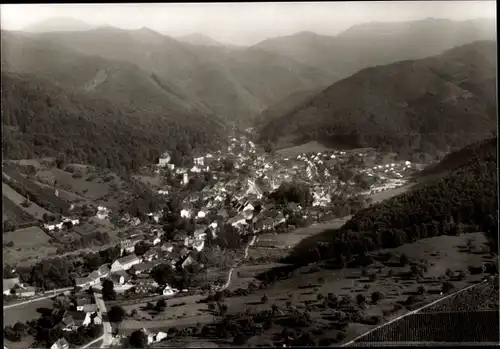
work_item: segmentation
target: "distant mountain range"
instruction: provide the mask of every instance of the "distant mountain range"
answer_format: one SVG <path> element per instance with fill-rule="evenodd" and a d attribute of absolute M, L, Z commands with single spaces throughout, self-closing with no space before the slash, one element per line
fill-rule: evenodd
<path fill-rule="evenodd" d="M 187 35 L 178 37 L 175 38 L 179 41 L 195 45 L 208 46 L 214 46 L 219 47 L 224 46 L 228 46 L 213 39 L 205 35 L 197 33 Z"/>
<path fill-rule="evenodd" d="M 305 32 L 282 38 L 268 39 L 252 47 L 240 47 L 222 44 L 202 34 L 193 34 L 175 39 L 146 28 L 135 30 L 126 30 L 110 27 L 95 28 L 75 20 L 62 18 L 45 21 L 25 30 L 37 33 L 10 33 L 9 43 L 5 41 L 4 50 L 9 51 L 9 44 L 26 53 L 23 61 L 32 60 L 35 66 L 39 55 L 46 56 L 47 63 L 54 62 L 51 71 L 59 67 L 58 56 L 61 49 L 69 50 L 87 59 L 103 58 L 110 62 L 121 61 L 136 65 L 149 78 L 153 74 L 164 84 L 169 85 L 183 101 L 178 103 L 203 109 L 229 122 L 249 123 L 257 116 L 279 104 L 283 108 L 290 96 L 323 88 L 366 67 L 408 59 L 414 59 L 441 53 L 457 45 L 479 40 L 496 38 L 494 21 L 464 21 L 460 22 L 431 19 L 406 23 L 368 24 L 354 27 L 335 37 L 326 36 Z M 22 48 L 23 36 L 37 42 L 36 52 L 30 47 Z M 11 66 L 18 65 L 14 71 L 29 73 L 33 71 L 12 62 Z M 389 35 L 386 27 L 391 28 Z"/>
<path fill-rule="evenodd" d="M 261 127 L 262 140 L 278 141 L 293 136 L 297 142 L 320 140 L 337 146 L 358 147 L 371 146 L 407 154 L 419 151 L 434 154 L 438 151 L 449 151 L 489 136 L 496 131 L 496 43 L 492 41 L 479 41 L 449 50 L 440 55 L 418 60 L 408 60 L 386 65 L 367 68 L 332 85 L 320 93 Z"/>
<path fill-rule="evenodd" d="M 96 27 L 83 21 L 78 20 L 73 18 L 63 17 L 59 17 L 57 18 L 52 18 L 38 22 L 27 27 L 22 30 L 25 32 L 37 33 L 48 32 L 62 32 L 60 31 L 68 32 L 83 31 L 90 30 Z"/>

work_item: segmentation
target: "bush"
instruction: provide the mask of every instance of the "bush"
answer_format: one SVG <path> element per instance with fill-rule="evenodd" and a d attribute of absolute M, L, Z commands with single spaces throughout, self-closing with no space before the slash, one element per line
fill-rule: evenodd
<path fill-rule="evenodd" d="M 356 297 L 356 303 L 359 305 L 363 305 L 366 301 L 366 297 L 364 295 L 360 294 L 359 293 Z"/>
<path fill-rule="evenodd" d="M 443 293 L 447 293 L 454 289 L 454 285 L 451 282 L 447 281 L 443 283 L 442 287 L 442 291 Z"/>
<path fill-rule="evenodd" d="M 400 264 L 401 266 L 405 266 L 409 263 L 409 259 L 407 255 L 403 253 L 402 255 L 401 253 L 400 260 Z"/>
<path fill-rule="evenodd" d="M 421 295 L 426 293 L 426 289 L 425 287 L 421 285 L 421 286 L 418 287 L 417 290 L 418 293 L 421 294 Z"/>
<path fill-rule="evenodd" d="M 267 295 L 263 295 L 265 296 L 262 296 L 261 301 L 262 304 L 264 304 L 268 302 L 268 298 Z"/>
<path fill-rule="evenodd" d="M 233 344 L 234 344 L 239 346 L 244 345 L 247 343 L 248 339 L 245 335 L 241 334 L 237 334 L 233 339 Z"/>
<path fill-rule="evenodd" d="M 383 295 L 379 292 L 377 291 L 372 293 L 371 298 L 373 304 L 377 304 L 383 297 Z"/>

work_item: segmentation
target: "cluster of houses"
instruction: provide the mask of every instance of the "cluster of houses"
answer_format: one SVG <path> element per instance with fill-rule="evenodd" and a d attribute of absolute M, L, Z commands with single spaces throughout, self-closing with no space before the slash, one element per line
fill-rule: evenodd
<path fill-rule="evenodd" d="M 104 264 L 89 274 L 88 276 L 75 279 L 75 285 L 82 288 L 100 285 L 103 279 L 110 278 L 118 290 L 124 290 L 134 287 L 136 293 L 145 293 L 155 291 L 160 287 L 149 275 L 155 266 L 167 262 L 174 268 L 184 268 L 197 263 L 195 258 L 192 255 L 192 251 L 199 252 L 203 250 L 207 233 L 199 229 L 191 237 L 183 232 L 179 233 L 172 242 L 167 242 L 161 243 L 163 232 L 157 229 L 153 229 L 147 238 L 138 234 L 120 242 L 120 248 L 122 257 L 115 260 L 110 266 Z M 142 241 L 147 241 L 150 247 L 145 253 L 139 256 L 134 253 L 136 245 Z M 168 285 L 163 285 L 160 292 L 164 295 L 173 295 L 179 291 L 172 288 Z"/>
<path fill-rule="evenodd" d="M 57 223 L 45 223 L 43 226 L 44 229 L 48 231 L 62 230 L 65 227 L 71 226 L 75 226 L 80 224 L 80 220 L 78 219 L 73 219 L 66 217 L 62 217 L 62 218 L 61 222 Z"/>

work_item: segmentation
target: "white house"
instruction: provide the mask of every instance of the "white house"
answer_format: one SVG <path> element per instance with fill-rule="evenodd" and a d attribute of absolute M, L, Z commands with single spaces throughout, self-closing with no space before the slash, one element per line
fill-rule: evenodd
<path fill-rule="evenodd" d="M 184 218 L 191 218 L 191 210 L 189 209 L 183 208 L 185 209 L 181 209 L 180 214 L 181 217 Z"/>
<path fill-rule="evenodd" d="M 183 176 L 182 182 L 180 182 L 184 185 L 187 185 L 189 181 L 189 177 L 187 173 L 184 173 Z"/>
<path fill-rule="evenodd" d="M 158 165 L 162 167 L 166 166 L 170 161 L 171 159 L 170 153 L 166 152 L 162 154 L 162 155 L 159 159 Z"/>
<path fill-rule="evenodd" d="M 199 241 L 194 241 L 192 245 L 193 249 L 198 250 L 196 251 L 201 252 L 203 250 L 205 243 L 205 241 L 203 240 L 197 240 Z"/>
<path fill-rule="evenodd" d="M 168 193 L 168 190 L 159 190 L 156 192 L 160 195 L 168 195 L 169 191 Z"/>
<path fill-rule="evenodd" d="M 3 279 L 3 293 L 4 295 L 8 295 L 11 294 L 11 290 L 17 285 L 20 283 L 19 278 L 13 278 L 9 279 Z"/>
<path fill-rule="evenodd" d="M 69 349 L 69 344 L 66 339 L 62 338 L 60 338 L 49 348 L 52 349 Z"/>
<path fill-rule="evenodd" d="M 173 171 L 175 169 L 175 165 L 173 164 L 169 164 L 171 163 L 167 164 L 167 166 L 168 170 Z"/>
<path fill-rule="evenodd" d="M 204 166 L 204 157 L 196 157 L 198 158 L 194 158 L 194 164 L 200 166 Z"/>
<path fill-rule="evenodd" d="M 178 290 L 176 289 L 171 288 L 169 285 L 166 285 L 162 291 L 162 294 L 165 296 L 171 296 L 176 294 L 177 292 L 178 294 Z"/>
<path fill-rule="evenodd" d="M 152 242 L 153 246 L 159 245 L 158 244 L 161 242 L 161 238 L 159 237 L 155 237 Z"/>
<path fill-rule="evenodd" d="M 197 214 L 197 218 L 205 218 L 206 216 L 206 212 L 204 210 L 200 210 Z"/>
<path fill-rule="evenodd" d="M 112 272 L 122 270 L 127 270 L 131 268 L 133 266 L 140 263 L 140 259 L 134 254 L 133 254 L 126 256 L 117 260 L 112 264 L 111 269 Z"/>
<path fill-rule="evenodd" d="M 202 169 L 195 165 L 196 166 L 193 166 L 190 170 L 190 172 L 195 173 L 199 173 L 203 170 Z"/>

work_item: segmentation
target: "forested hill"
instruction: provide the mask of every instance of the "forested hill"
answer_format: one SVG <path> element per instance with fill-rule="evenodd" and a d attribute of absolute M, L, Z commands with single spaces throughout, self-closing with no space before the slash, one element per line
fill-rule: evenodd
<path fill-rule="evenodd" d="M 115 104 L 110 100 L 88 95 L 71 89 L 58 87 L 48 80 L 29 75 L 14 74 L 2 72 L 2 84 L 1 97 L 3 156 L 8 159 L 32 158 L 58 155 L 63 152 L 69 161 L 92 164 L 124 171 L 133 171 L 146 164 L 153 162 L 165 149 L 178 150 L 179 155 L 189 155 L 193 149 L 212 149 L 219 146 L 224 140 L 225 126 L 216 119 L 190 113 L 185 115 L 178 111 L 172 114 L 156 109 L 147 110 Z"/>
<path fill-rule="evenodd" d="M 454 48 L 438 56 L 412 61 L 403 61 L 387 65 L 368 68 L 334 84 L 300 106 L 269 122 L 260 129 L 262 141 L 278 141 L 295 137 L 298 142 L 318 141 L 355 148 L 362 147 L 374 147 L 389 151 L 396 151 L 407 158 L 416 152 L 434 155 L 459 149 L 466 145 L 492 136 L 497 127 L 496 112 L 496 87 L 494 80 L 496 73 L 496 43 L 492 41 L 482 41 Z"/>
<path fill-rule="evenodd" d="M 452 235 L 469 231 L 483 231 L 490 240 L 494 249 L 498 248 L 498 200 L 497 177 L 497 137 L 470 147 L 469 158 L 463 165 L 450 172 L 441 178 L 422 187 L 364 209 L 355 214 L 339 231 L 332 232 L 334 236 L 332 242 L 316 246 L 315 248 L 295 251 L 290 258 L 292 262 L 300 264 L 326 259 L 335 258 L 347 260 L 353 255 L 382 248 L 390 248 L 428 237 L 447 234 Z"/>

